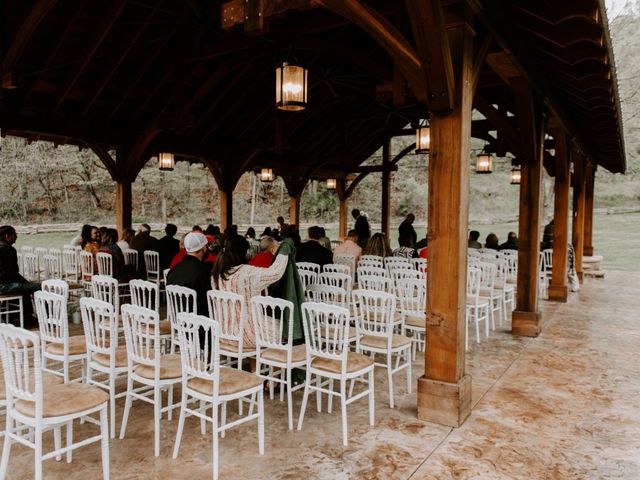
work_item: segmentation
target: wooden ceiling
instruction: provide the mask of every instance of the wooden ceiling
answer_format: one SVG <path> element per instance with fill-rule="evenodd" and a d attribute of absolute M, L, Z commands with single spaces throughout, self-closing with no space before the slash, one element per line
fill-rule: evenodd
<path fill-rule="evenodd" d="M 392 135 L 400 134 L 427 114 L 426 104 L 440 108 L 425 89 L 413 94 L 420 79 L 410 76 L 411 55 L 393 55 L 394 48 L 414 49 L 416 2 L 299 0 L 248 1 L 160 0 L 3 0 L 2 7 L 0 118 L 1 133 L 90 146 L 97 150 L 139 151 L 140 161 L 125 168 L 132 179 L 150 156 L 168 149 L 191 161 L 203 161 L 221 183 L 233 184 L 245 170 L 269 165 L 286 178 L 303 181 L 311 177 L 353 172 Z M 486 58 L 473 105 L 487 118 L 473 123 L 472 134 L 489 142 L 493 151 L 518 155 L 517 126 L 508 76 L 515 71 L 526 76 L 545 101 L 551 119 L 564 127 L 589 158 L 615 173 L 626 169 L 613 59 L 603 6 L 597 0 L 551 1 L 477 0 L 467 2 L 475 17 L 477 56 Z M 309 109 L 299 113 L 277 112 L 274 106 L 274 67 L 290 50 L 309 71 Z M 369 26 L 344 14 L 342 8 L 357 8 L 394 27 L 393 49 L 371 33 Z M 456 21 L 449 9 L 460 9 L 460 2 L 442 1 L 446 22 Z M 246 6 L 246 20 L 232 16 Z M 429 88 L 448 88 L 429 80 Z"/>

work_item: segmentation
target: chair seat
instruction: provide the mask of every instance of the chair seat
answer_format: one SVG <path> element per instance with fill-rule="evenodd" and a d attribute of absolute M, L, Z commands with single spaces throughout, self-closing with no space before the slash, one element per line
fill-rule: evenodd
<path fill-rule="evenodd" d="M 386 349 L 388 344 L 387 337 L 374 336 L 368 335 L 364 335 L 360 340 L 360 346 L 376 348 L 377 349 Z M 391 348 L 393 349 L 400 348 L 407 345 L 411 345 L 411 339 L 405 336 L 396 334 L 392 334 L 392 341 Z"/>
<path fill-rule="evenodd" d="M 108 401 L 109 397 L 108 393 L 97 387 L 84 384 L 62 384 L 60 385 L 54 385 L 44 389 L 43 394 L 43 417 L 55 417 L 67 415 L 88 410 Z M 26 416 L 35 416 L 35 402 L 19 400 L 15 405 L 16 410 Z"/>
<path fill-rule="evenodd" d="M 78 283 L 68 283 L 69 288 L 70 290 L 74 290 L 83 289 L 84 287 L 82 284 Z"/>
<path fill-rule="evenodd" d="M 467 305 L 470 306 L 475 305 L 480 306 L 484 306 L 488 305 L 488 301 L 487 300 L 483 300 L 483 298 L 478 298 L 471 296 L 467 296 Z"/>
<path fill-rule="evenodd" d="M 495 288 L 496 289 L 500 291 L 507 292 L 513 292 L 515 289 L 513 285 L 509 285 L 505 284 L 506 285 L 496 285 Z"/>
<path fill-rule="evenodd" d="M 6 293 L 2 294 L 0 294 L 0 301 L 6 301 L 13 300 L 22 299 L 22 295 L 20 294 Z"/>
<path fill-rule="evenodd" d="M 160 364 L 160 368 L 159 379 L 172 379 L 182 377 L 181 359 L 180 355 L 174 354 L 169 354 L 167 355 L 161 355 Z M 149 379 L 154 379 L 154 367 L 140 364 L 134 367 L 134 372 L 141 377 Z"/>
<path fill-rule="evenodd" d="M 405 320 L 405 326 L 412 327 L 422 328 L 426 328 L 426 316 L 416 317 L 418 316 L 407 316 Z"/>
<path fill-rule="evenodd" d="M 374 364 L 373 359 L 364 355 L 352 352 L 348 352 L 346 370 L 347 373 L 353 373 L 365 369 Z M 312 368 L 325 371 L 331 373 L 341 373 L 342 362 L 338 360 L 318 357 L 313 359 L 311 363 Z"/>
<path fill-rule="evenodd" d="M 238 353 L 239 349 L 239 342 L 234 340 L 220 340 L 220 354 L 223 355 L 227 352 L 230 353 Z M 243 345 L 243 355 L 248 354 L 255 354 L 255 347 L 248 347 Z"/>
<path fill-rule="evenodd" d="M 518 284 L 517 283 L 517 279 L 513 278 L 508 278 L 506 281 L 506 283 L 514 285 Z"/>
<path fill-rule="evenodd" d="M 171 334 L 172 330 L 172 328 L 169 320 L 161 320 L 163 321 L 159 321 L 159 335 L 164 336 L 162 335 L 167 335 Z M 150 331 L 151 335 L 155 333 L 155 327 L 151 326 Z"/>
<path fill-rule="evenodd" d="M 42 382 L 44 389 L 48 386 L 57 385 L 63 383 L 63 378 L 57 375 L 52 374 L 48 372 L 42 372 Z M 6 400 L 6 386 L 3 374 L 0 378 L 0 401 Z M 32 368 L 30 378 L 30 390 L 34 392 L 35 386 L 35 377 Z"/>
<path fill-rule="evenodd" d="M 497 293 L 494 286 L 494 289 L 484 288 L 480 288 L 479 293 L 480 297 L 486 297 L 486 298 L 498 296 L 500 295 L 498 291 Z"/>
<path fill-rule="evenodd" d="M 126 346 L 121 346 L 116 349 L 115 356 L 115 367 L 118 368 L 126 367 L 128 358 Z M 93 360 L 97 363 L 106 367 L 110 367 L 110 356 L 106 354 L 97 353 L 93 355 Z"/>
<path fill-rule="evenodd" d="M 261 358 L 265 360 L 278 361 L 276 362 L 286 363 L 287 359 L 287 353 L 285 350 L 273 349 L 266 349 L 261 352 Z M 306 345 L 302 344 L 293 347 L 292 352 L 292 362 L 301 362 L 306 360 Z"/>
<path fill-rule="evenodd" d="M 231 395 L 257 387 L 261 386 L 264 380 L 256 375 L 244 371 L 226 367 L 220 367 L 220 374 L 219 395 Z M 207 395 L 213 395 L 213 381 L 200 378 L 193 378 L 187 382 L 188 387 L 200 393 Z"/>
<path fill-rule="evenodd" d="M 86 340 L 84 335 L 78 336 L 69 337 L 69 355 L 81 355 L 86 353 Z M 46 352 L 55 355 L 64 355 L 64 345 L 61 343 L 51 343 L 46 346 Z"/>

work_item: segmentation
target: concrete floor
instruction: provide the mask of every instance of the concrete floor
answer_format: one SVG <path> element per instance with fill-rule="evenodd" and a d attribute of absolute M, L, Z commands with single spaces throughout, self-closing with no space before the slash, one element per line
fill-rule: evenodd
<path fill-rule="evenodd" d="M 489 479 L 640 478 L 640 313 L 640 273 L 608 272 L 606 279 L 587 279 L 579 294 L 573 295 L 567 304 L 542 303 L 545 324 L 541 335 L 535 339 L 512 337 L 505 325 L 467 353 L 467 371 L 472 375 L 474 408 L 470 417 L 459 430 L 416 420 L 416 393 L 407 394 L 405 378 L 400 374 L 396 380 L 396 409 L 388 408 L 386 375 L 381 370 L 376 377 L 376 427 L 369 427 L 366 398 L 349 406 L 349 448 L 342 448 L 339 409 L 332 414 L 317 412 L 311 403 L 301 432 L 286 430 L 286 404 L 266 399 L 266 455 L 258 455 L 256 424 L 247 424 L 230 431 L 220 444 L 221 478 L 246 479 L 264 478 L 281 479 L 406 479 Z M 179 459 L 170 459 L 178 420 L 161 421 L 162 456 L 154 458 L 152 408 L 136 401 L 131 414 L 126 439 L 111 441 L 111 479 L 211 478 L 211 434 L 201 436 L 197 419 L 187 419 Z M 100 478 L 101 472 L 99 445 L 95 444 L 75 451 L 72 465 L 51 460 L 44 463 L 45 478 L 75 479 Z M 33 452 L 14 444 L 10 460 L 8 478 L 23 479 L 33 478 Z M 76 439 L 96 428 L 85 424 L 75 428 Z M 423 373 L 423 360 L 414 362 L 414 380 Z M 294 393 L 296 420 L 302 395 Z M 122 400 L 117 407 L 118 428 L 123 409 Z M 51 432 L 44 450 L 52 446 Z"/>

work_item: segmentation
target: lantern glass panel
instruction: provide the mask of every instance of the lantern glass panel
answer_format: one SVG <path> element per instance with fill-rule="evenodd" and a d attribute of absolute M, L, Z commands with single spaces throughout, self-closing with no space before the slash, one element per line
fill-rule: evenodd
<path fill-rule="evenodd" d="M 159 169 L 165 171 L 173 171 L 175 164 L 174 153 L 163 152 L 158 154 Z"/>
<path fill-rule="evenodd" d="M 305 110 L 307 102 L 307 70 L 300 66 L 284 63 L 276 69 L 276 107 L 282 110 L 293 111 Z"/>
<path fill-rule="evenodd" d="M 425 126 L 426 127 L 419 127 L 416 131 L 416 153 L 428 153 L 430 146 L 430 128 Z"/>
<path fill-rule="evenodd" d="M 477 155 L 476 160 L 476 173 L 491 173 L 493 169 L 493 158 L 491 154 L 483 153 Z"/>

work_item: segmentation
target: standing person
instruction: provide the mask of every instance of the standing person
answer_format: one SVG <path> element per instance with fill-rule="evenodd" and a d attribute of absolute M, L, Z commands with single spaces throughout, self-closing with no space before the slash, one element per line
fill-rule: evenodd
<path fill-rule="evenodd" d="M 160 264 L 160 269 L 161 271 L 168 268 L 173 258 L 180 250 L 179 241 L 175 238 L 174 238 L 177 232 L 177 226 L 173 224 L 167 224 L 165 228 L 165 236 L 158 241 L 158 248 Z"/>
<path fill-rule="evenodd" d="M 406 217 L 404 221 L 400 224 L 398 229 L 399 237 L 408 237 L 410 240 L 410 247 L 415 247 L 417 240 L 417 234 L 412 224 L 415 220 L 415 217 L 413 213 L 409 213 Z"/>
<path fill-rule="evenodd" d="M 22 298 L 24 325 L 28 328 L 32 328 L 38 325 L 38 321 L 33 315 L 33 311 L 31 299 L 31 294 L 41 289 L 41 284 L 36 282 L 30 282 L 20 275 L 17 257 L 17 251 L 13 246 L 17 239 L 17 233 L 14 227 L 7 225 L 0 227 L 0 294 L 21 294 Z"/>
<path fill-rule="evenodd" d="M 369 223 L 367 217 L 362 214 L 359 209 L 353 209 L 351 213 L 355 221 L 354 230 L 358 231 L 358 244 L 362 247 L 360 248 L 365 248 L 368 241 L 371 236 L 371 231 Z"/>
<path fill-rule="evenodd" d="M 475 231 L 470 231 L 468 241 L 468 248 L 480 249 L 482 248 L 482 244 L 478 241 L 480 234 L 479 232 L 474 230 Z"/>
<path fill-rule="evenodd" d="M 289 224 L 285 223 L 284 218 L 283 216 L 278 216 L 277 219 L 277 227 L 279 231 L 280 232 L 284 232 L 288 225 Z"/>
<path fill-rule="evenodd" d="M 322 236 L 322 229 L 318 226 L 313 226 L 308 229 L 308 234 L 309 240 L 301 244 L 297 249 L 296 258 L 296 262 L 309 262 L 318 264 L 322 266 L 333 262 L 333 254 L 330 250 L 322 246 L 319 242 Z"/>
<path fill-rule="evenodd" d="M 362 254 L 362 248 L 357 244 L 358 238 L 358 234 L 354 229 L 348 231 L 347 237 L 344 242 L 337 246 L 334 250 L 334 254 L 349 254 L 355 256 L 356 266 L 358 265 L 360 258 Z"/>
<path fill-rule="evenodd" d="M 144 251 L 150 250 L 153 251 L 158 251 L 158 240 L 150 235 L 151 227 L 147 224 L 141 224 L 138 230 L 138 232 L 132 240 L 129 247 L 137 251 L 138 251 L 138 270 L 141 278 L 146 278 L 146 267 L 144 259 Z"/>

